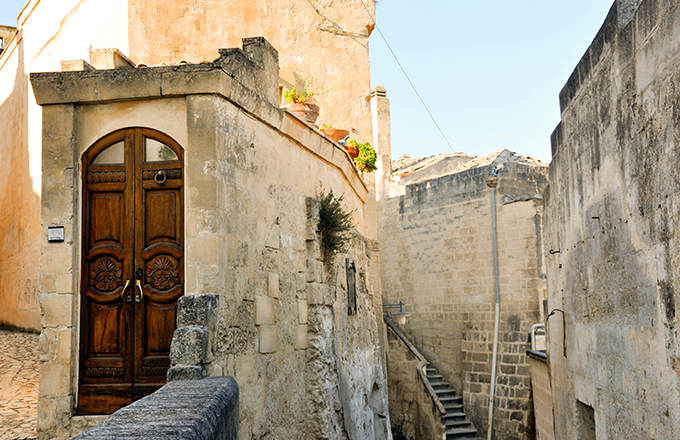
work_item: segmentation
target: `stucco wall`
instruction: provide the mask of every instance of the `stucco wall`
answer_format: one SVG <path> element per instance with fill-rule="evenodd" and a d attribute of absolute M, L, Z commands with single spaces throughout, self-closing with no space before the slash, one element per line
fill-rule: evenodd
<path fill-rule="evenodd" d="M 18 18 L 19 32 L 12 41 L 6 41 L 6 49 L 0 57 L 0 137 L 4 140 L 0 146 L 0 157 L 5 158 L 0 180 L 0 249 L 3 253 L 0 268 L 0 322 L 22 327 L 40 329 L 39 288 L 39 266 L 40 220 L 42 116 L 27 78 L 30 72 L 59 70 L 61 60 L 78 59 L 89 60 L 90 47 L 116 47 L 127 51 L 127 5 L 123 2 L 102 2 L 91 0 L 67 0 L 55 2 L 31 0 Z M 54 288 L 46 285 L 47 291 Z"/>
<path fill-rule="evenodd" d="M 176 0 L 160 2 L 153 0 L 129 0 L 130 16 L 130 56 L 133 60 L 151 65 L 184 60 L 191 62 L 211 61 L 217 58 L 216 47 L 238 47 L 243 37 L 264 36 L 280 53 L 281 76 L 293 83 L 293 71 L 318 78 L 317 85 L 326 91 L 316 97 L 321 109 L 318 125 L 328 123 L 336 127 L 350 130 L 353 137 L 365 142 L 371 139 L 371 117 L 369 104 L 366 99 L 370 91 L 369 36 L 372 30 L 375 7 L 373 0 L 319 0 L 292 2 L 277 0 L 261 0 L 256 2 L 245 0 L 226 2 L 214 0 L 200 0 L 196 1 Z"/>
<path fill-rule="evenodd" d="M 677 257 L 680 205 L 677 193 L 678 144 L 680 129 L 677 110 L 680 60 L 680 10 L 678 1 L 616 1 L 597 36 L 560 94 L 561 122 L 553 135 L 553 160 L 550 166 L 550 187 L 546 194 L 547 261 L 550 309 L 563 309 L 566 322 L 566 348 L 563 343 L 563 314 L 557 313 L 548 320 L 550 359 L 555 405 L 556 437 L 562 439 L 586 438 L 581 430 L 588 428 L 588 420 L 593 413 L 597 438 L 636 439 L 680 438 L 680 402 L 678 398 L 680 346 L 677 335 L 680 274 Z"/>
<path fill-rule="evenodd" d="M 465 410 L 481 433 L 487 430 L 494 317 L 494 283 L 490 202 L 490 191 L 485 182 L 493 167 L 500 168 L 497 210 L 501 307 L 498 381 L 494 428 L 499 432 L 519 438 L 533 438 L 533 427 L 529 367 L 529 361 L 525 354 L 529 346 L 527 336 L 532 325 L 540 320 L 539 302 L 543 292 L 540 261 L 537 257 L 541 224 L 542 201 L 535 199 L 545 185 L 546 167 L 518 165 L 511 160 L 501 167 L 498 163 L 408 185 L 403 188 L 391 180 L 378 205 L 383 295 L 387 303 L 405 301 L 410 314 L 405 328 L 415 345 L 464 399 Z M 499 156 L 501 163 L 512 156 L 506 151 Z"/>

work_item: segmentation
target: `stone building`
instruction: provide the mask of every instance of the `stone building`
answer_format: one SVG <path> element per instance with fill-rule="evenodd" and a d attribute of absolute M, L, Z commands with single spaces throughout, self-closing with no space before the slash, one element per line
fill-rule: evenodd
<path fill-rule="evenodd" d="M 0 322 L 40 330 L 39 438 L 69 437 L 100 421 L 106 414 L 160 387 L 172 363 L 175 377 L 233 375 L 240 385 L 240 438 L 304 438 L 310 433 L 321 438 L 390 438 L 386 375 L 380 317 L 380 290 L 372 285 L 378 275 L 371 176 L 359 173 L 345 150 L 308 124 L 280 108 L 282 88 L 293 86 L 300 72 L 317 76 L 329 92 L 318 97 L 323 122 L 350 129 L 357 140 L 368 140 L 372 134 L 368 50 L 374 3 L 356 0 L 290 5 L 274 1 L 233 5 L 204 1 L 157 2 L 141 0 L 30 1 L 18 19 L 18 28 L 0 56 L 0 106 L 3 166 L 9 171 L 0 182 L 2 248 L 7 251 L 0 264 Z M 354 230 L 348 252 L 324 259 L 317 230 L 319 214 L 318 195 L 332 190 L 353 214 Z M 198 308 L 211 317 L 199 322 L 192 318 Z"/>
<path fill-rule="evenodd" d="M 160 2 L 153 0 L 62 0 L 58 1 L 30 0 L 17 19 L 18 28 L 0 27 L 3 50 L 0 61 L 0 136 L 3 140 L 0 151 L 4 164 L 13 173 L 3 173 L 0 179 L 0 248 L 4 252 L 0 264 L 0 323 L 40 330 L 38 250 L 40 246 L 41 143 L 41 112 L 35 101 L 28 77 L 29 73 L 61 70 L 61 61 L 84 59 L 97 68 L 105 68 L 107 61 L 126 66 L 125 56 L 135 64 L 148 65 L 211 62 L 218 57 L 217 48 L 239 47 L 243 37 L 264 36 L 280 52 L 279 86 L 286 87 L 294 86 L 297 76 L 318 78 L 319 88 L 326 91 L 316 97 L 322 108 L 319 123 L 329 123 L 352 131 L 352 136 L 361 141 L 369 140 L 372 132 L 370 107 L 366 97 L 370 91 L 368 38 L 373 28 L 374 1 L 344 0 L 284 3 L 278 0 L 225 2 L 176 0 Z M 106 60 L 108 48 L 117 48 L 125 57 Z M 367 232 L 371 238 L 377 237 L 374 227 Z"/>
<path fill-rule="evenodd" d="M 678 197 L 678 147 L 680 140 L 678 109 L 680 82 L 680 1 L 616 0 L 603 25 L 560 94 L 561 122 L 553 133 L 549 188 L 546 192 L 546 261 L 550 310 L 559 309 L 548 320 L 549 351 L 554 407 L 555 439 L 680 439 L 680 344 L 678 340 L 680 275 L 678 260 L 680 201 Z"/>
<path fill-rule="evenodd" d="M 380 167 L 376 173 L 379 239 L 383 298 L 388 303 L 404 302 L 410 315 L 403 329 L 415 346 L 463 399 L 464 409 L 481 434 L 487 431 L 491 374 L 495 299 L 492 251 L 491 190 L 487 185 L 487 178 L 497 175 L 496 205 L 500 285 L 500 330 L 494 428 L 499 438 L 533 439 L 533 421 L 529 361 L 525 353 L 529 348 L 528 335 L 532 325 L 543 320 L 542 302 L 546 297 L 542 255 L 542 192 L 547 182 L 547 166 L 540 162 L 503 149 L 478 158 L 462 154 L 443 154 L 423 159 L 403 156 L 391 164 L 388 126 L 382 125 L 379 130 L 377 140 Z M 397 359 L 404 357 L 390 349 L 388 353 L 391 417 L 395 426 L 405 420 L 405 430 L 415 434 L 422 419 L 412 408 L 413 388 L 392 390 L 400 373 Z M 382 99 L 382 121 L 389 121 L 388 101 Z"/>

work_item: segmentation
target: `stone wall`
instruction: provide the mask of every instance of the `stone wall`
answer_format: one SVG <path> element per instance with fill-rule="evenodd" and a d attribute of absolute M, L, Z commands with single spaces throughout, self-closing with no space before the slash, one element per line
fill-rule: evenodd
<path fill-rule="evenodd" d="M 372 286 L 372 244 L 362 236 L 365 202 L 369 191 L 346 151 L 267 99 L 278 85 L 265 71 L 276 71 L 276 52 L 264 39 L 245 39 L 243 50 L 226 50 L 215 63 L 138 69 L 92 70 L 32 75 L 33 85 L 44 113 L 42 225 L 59 224 L 66 226 L 66 242 L 54 244 L 42 239 L 42 278 L 70 274 L 71 291 L 41 294 L 44 311 L 39 410 L 40 438 L 73 435 L 88 421 L 72 415 L 77 384 L 81 218 L 79 209 L 81 156 L 99 137 L 124 127 L 141 126 L 163 131 L 185 148 L 185 294 L 216 294 L 214 325 L 180 319 L 179 337 L 201 341 L 202 335 L 213 334 L 195 359 L 173 353 L 175 364 L 198 366 L 200 376 L 232 375 L 240 385 L 240 439 L 303 438 L 312 431 L 320 438 L 389 438 L 383 334 L 377 323 L 376 305 L 382 303 L 379 291 Z M 342 196 L 356 226 L 348 251 L 331 259 L 323 259 L 318 234 L 318 194 L 330 191 Z M 356 314 L 349 315 L 345 260 L 352 260 L 356 269 Z"/>
<path fill-rule="evenodd" d="M 533 439 L 533 421 L 529 361 L 525 354 L 529 347 L 528 336 L 531 325 L 541 320 L 539 304 L 544 292 L 540 254 L 540 244 L 542 202 L 538 196 L 546 183 L 546 168 L 539 163 L 523 160 L 506 150 L 465 166 L 462 171 L 402 186 L 395 175 L 387 177 L 378 207 L 383 295 L 387 303 L 404 301 L 410 313 L 405 330 L 415 345 L 464 399 L 465 411 L 481 433 L 487 430 L 494 320 L 494 278 L 492 256 L 490 197 L 485 181 L 492 171 L 498 171 L 499 181 L 497 208 L 501 308 L 495 429 L 513 438 Z"/>
<path fill-rule="evenodd" d="M 552 390 L 550 370 L 545 353 L 533 352 L 529 354 L 530 360 L 533 402 L 535 417 L 536 440 L 556 440 L 554 428 L 554 418 Z"/>
<path fill-rule="evenodd" d="M 605 22 L 560 94 L 561 122 L 552 137 L 553 160 L 550 166 L 550 186 L 546 193 L 546 251 L 550 309 L 563 309 L 548 319 L 548 328 L 551 372 L 555 405 L 556 437 L 562 439 L 592 438 L 641 439 L 679 438 L 680 434 L 680 403 L 678 399 L 680 366 L 680 345 L 677 337 L 679 276 L 678 256 L 680 204 L 676 189 L 678 185 L 678 146 L 680 131 L 677 106 L 680 87 L 680 3 L 676 1 L 615 1 Z"/>
<path fill-rule="evenodd" d="M 207 378 L 199 382 L 191 381 L 176 381 L 166 385 L 151 395 L 139 400 L 128 406 L 119 410 L 92 429 L 73 438 L 80 440 L 105 440 L 114 438 L 120 440 L 133 440 L 142 438 L 150 440 L 238 440 L 239 386 L 232 377 Z"/>

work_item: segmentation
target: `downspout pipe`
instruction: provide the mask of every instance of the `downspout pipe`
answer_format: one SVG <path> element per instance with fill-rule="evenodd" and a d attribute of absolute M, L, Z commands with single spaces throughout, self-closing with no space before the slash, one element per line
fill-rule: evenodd
<path fill-rule="evenodd" d="M 497 224 L 496 217 L 496 188 L 498 184 L 497 172 L 494 170 L 486 181 L 486 185 L 490 188 L 490 200 L 492 228 L 492 242 L 493 256 L 494 276 L 495 298 L 495 318 L 492 360 L 491 383 L 489 405 L 488 427 L 487 440 L 492 440 L 494 407 L 495 396 L 499 333 L 500 311 L 499 277 L 498 260 Z"/>

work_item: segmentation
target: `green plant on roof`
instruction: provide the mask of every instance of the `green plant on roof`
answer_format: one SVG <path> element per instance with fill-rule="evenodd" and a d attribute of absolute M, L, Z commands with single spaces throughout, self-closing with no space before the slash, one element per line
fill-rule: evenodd
<path fill-rule="evenodd" d="M 375 151 L 372 147 L 368 142 L 359 144 L 355 139 L 349 139 L 349 145 L 358 148 L 359 154 L 354 160 L 357 167 L 360 171 L 367 172 L 371 172 L 377 170 L 376 163 L 377 159 L 377 155 Z"/>
<path fill-rule="evenodd" d="M 286 89 L 284 92 L 284 101 L 287 103 L 307 103 L 311 101 L 314 96 L 324 93 L 318 82 L 318 78 L 312 75 L 295 73 L 295 86 L 290 89 Z"/>

